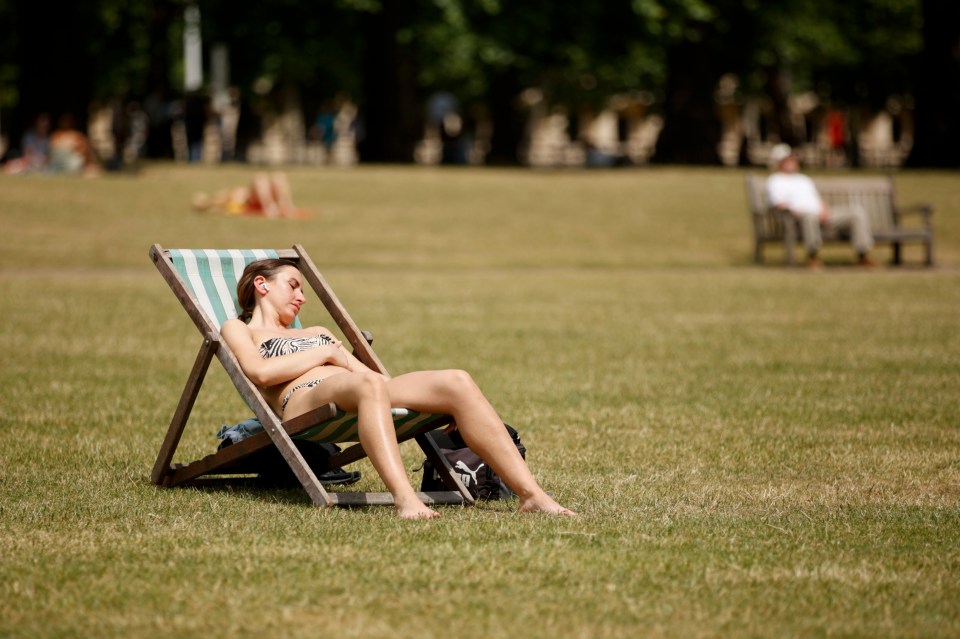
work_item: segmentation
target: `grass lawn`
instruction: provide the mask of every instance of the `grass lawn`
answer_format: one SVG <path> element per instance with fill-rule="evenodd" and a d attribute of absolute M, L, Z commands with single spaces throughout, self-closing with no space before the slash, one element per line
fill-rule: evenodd
<path fill-rule="evenodd" d="M 822 274 L 784 268 L 774 247 L 765 266 L 755 267 L 741 171 L 667 168 L 607 172 L 397 168 L 290 169 L 296 201 L 318 213 L 311 221 L 277 221 L 197 215 L 189 209 L 191 194 L 247 181 L 248 167 L 191 167 L 148 164 L 139 175 L 86 179 L 0 176 L 0 275 L 3 286 L 0 385 L 0 637 L 369 637 L 430 639 L 466 633 L 492 637 L 527 637 L 960 636 L 960 182 L 956 173 L 902 172 L 895 177 L 901 200 L 934 203 L 937 268 L 922 269 L 920 248 L 906 250 L 909 266 L 865 272 L 851 267 L 848 248 L 830 247 Z M 146 255 L 153 242 L 172 247 L 306 247 L 391 371 L 447 367 L 467 368 L 528 446 L 528 462 L 544 486 L 584 516 L 574 520 L 514 514 L 515 502 L 444 509 L 438 522 L 401 522 L 389 508 L 318 510 L 302 491 L 247 488 L 157 489 L 146 480 L 201 339 Z M 215 361 L 177 455 L 186 462 L 213 451 L 216 429 L 250 414 Z M 383 490 L 370 464 L 361 461 L 361 490 Z M 412 443 L 403 448 L 413 482 L 421 457 Z M 315 299 L 304 308 L 305 323 L 326 323 Z"/>

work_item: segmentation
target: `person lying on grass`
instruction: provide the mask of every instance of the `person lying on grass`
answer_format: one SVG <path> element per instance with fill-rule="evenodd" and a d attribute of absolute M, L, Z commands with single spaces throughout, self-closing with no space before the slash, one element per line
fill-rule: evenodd
<path fill-rule="evenodd" d="M 313 216 L 311 211 L 296 206 L 293 201 L 291 189 L 286 175 L 281 172 L 268 173 L 258 172 L 253 175 L 249 185 L 223 189 L 211 195 L 202 192 L 194 194 L 192 204 L 195 210 L 202 213 L 218 213 L 234 215 L 261 216 L 272 219 L 284 218 L 293 219 L 308 219 Z"/>
<path fill-rule="evenodd" d="M 422 503 L 408 481 L 401 458 L 390 408 L 405 407 L 419 412 L 452 415 L 465 441 L 520 498 L 520 512 L 542 512 L 563 515 L 576 515 L 546 494 L 533 477 L 494 409 L 467 372 L 456 370 L 413 372 L 391 378 L 371 370 L 350 353 L 326 328 L 289 329 L 305 301 L 302 275 L 294 263 L 274 258 L 249 263 L 236 286 L 242 315 L 223 324 L 220 334 L 235 354 L 244 373 L 260 388 L 267 401 L 282 419 L 290 419 L 332 402 L 345 411 L 358 413 L 359 441 L 393 497 L 397 513 L 405 519 L 432 518 L 440 515 Z"/>

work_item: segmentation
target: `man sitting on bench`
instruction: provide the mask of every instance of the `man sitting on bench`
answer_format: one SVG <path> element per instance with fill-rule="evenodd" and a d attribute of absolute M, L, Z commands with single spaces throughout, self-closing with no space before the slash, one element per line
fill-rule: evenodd
<path fill-rule="evenodd" d="M 778 144 L 771 150 L 770 159 L 776 170 L 767 180 L 766 185 L 771 206 L 788 211 L 797 218 L 808 255 L 807 267 L 818 270 L 823 267 L 818 255 L 822 242 L 822 229 L 849 231 L 851 242 L 857 254 L 857 265 L 870 267 L 875 265 L 868 255 L 874 243 L 866 211 L 862 207 L 856 206 L 829 208 L 823 201 L 812 179 L 799 172 L 799 161 L 787 144 Z"/>

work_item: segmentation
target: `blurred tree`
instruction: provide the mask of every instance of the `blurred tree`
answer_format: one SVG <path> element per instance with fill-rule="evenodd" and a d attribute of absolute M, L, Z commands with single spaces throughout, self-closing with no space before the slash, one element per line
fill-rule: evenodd
<path fill-rule="evenodd" d="M 750 15 L 746 8 L 751 4 L 719 0 L 636 0 L 635 7 L 647 20 L 653 33 L 658 36 L 666 53 L 666 80 L 663 99 L 664 127 L 658 139 L 654 161 L 668 163 L 719 164 L 718 146 L 721 132 L 714 95 L 721 74 L 742 68 L 736 55 L 741 49 L 735 27 L 748 24 Z"/>
<path fill-rule="evenodd" d="M 945 0 L 923 0 L 923 50 L 917 61 L 916 70 L 916 138 L 909 161 L 911 166 L 960 167 L 960 2 Z"/>
<path fill-rule="evenodd" d="M 92 59 L 91 42 L 87 34 L 98 32 L 97 25 L 99 17 L 96 6 L 83 3 L 58 4 L 53 11 L 48 4 L 24 0 L 15 0 L 5 6 L 11 20 L 10 27 L 4 29 L 4 39 L 11 36 L 14 65 L 4 64 L 5 74 L 13 79 L 15 86 L 10 88 L 17 101 L 12 105 L 14 114 L 10 130 L 12 143 L 17 143 L 20 134 L 37 113 L 49 112 L 55 117 L 61 113 L 71 112 L 82 122 L 86 113 L 96 74 L 96 68 L 88 62 Z"/>
<path fill-rule="evenodd" d="M 157 83 L 168 87 L 171 64 L 169 46 L 175 1 L 101 0 L 79 3 L 59 3 L 52 5 L 24 0 L 1 0 L 0 13 L 8 27 L 2 44 L 3 62 L 0 66 L 0 86 L 3 92 L 0 108 L 12 110 L 11 142 L 15 143 L 24 127 L 40 112 L 73 114 L 82 127 L 92 101 L 118 97 L 142 97 L 149 86 Z"/>
<path fill-rule="evenodd" d="M 317 0 L 308 3 L 288 0 L 267 3 L 253 0 L 199 0 L 205 48 L 217 44 L 226 45 L 229 51 L 231 83 L 248 95 L 277 97 L 283 90 L 293 87 L 302 95 L 308 110 L 324 99 L 335 96 L 339 91 L 356 94 L 361 84 L 360 64 L 361 38 L 359 17 L 349 9 L 350 2 L 335 0 Z"/>
<path fill-rule="evenodd" d="M 719 132 L 714 95 L 718 79 L 727 72 L 741 77 L 743 92 L 765 95 L 773 111 L 774 137 L 792 144 L 798 143 L 787 99 L 803 91 L 814 91 L 824 103 L 877 110 L 883 106 L 890 95 L 908 93 L 912 87 L 911 60 L 920 49 L 919 27 L 920 23 L 919 0 L 852 0 L 841 4 L 828 0 L 798 0 L 788 3 L 762 3 L 757 0 L 634 0 L 638 10 L 651 21 L 667 52 L 666 83 L 663 100 L 665 127 L 658 142 L 656 162 L 712 163 L 717 161 L 716 151 Z"/>
<path fill-rule="evenodd" d="M 791 144 L 799 144 L 787 105 L 788 96 L 807 91 L 815 93 L 822 104 L 847 109 L 856 117 L 861 111 L 876 111 L 883 108 L 891 95 L 904 95 L 912 90 L 911 64 L 921 45 L 919 0 L 858 0 L 841 4 L 822 0 L 806 0 L 778 7 L 759 5 L 751 12 L 754 32 L 746 39 L 749 49 L 748 66 L 744 70 L 748 91 L 765 94 L 773 107 L 775 136 Z M 857 120 L 851 126 L 851 149 L 856 150 Z"/>
<path fill-rule="evenodd" d="M 19 95 L 19 81 L 20 67 L 18 63 L 18 56 L 20 27 L 17 14 L 12 0 L 0 0 L 0 24 L 4 25 L 4 37 L 0 38 L 0 135 L 9 136 L 11 143 L 17 145 L 23 129 L 23 123 L 14 123 L 7 117 L 20 102 Z M 0 156 L 4 152 L 0 150 Z"/>
<path fill-rule="evenodd" d="M 434 22 L 439 14 L 433 2 L 421 0 L 325 0 L 309 3 L 286 0 L 270 3 L 248 0 L 202 0 L 200 4 L 206 40 L 227 44 L 231 53 L 231 71 L 234 81 L 249 94 L 253 86 L 261 99 L 277 99 L 295 89 L 301 98 L 308 120 L 314 114 L 320 102 L 342 93 L 359 102 L 362 120 L 361 159 L 375 162 L 412 162 L 414 145 L 422 133 L 421 94 L 418 78 L 419 49 L 415 35 Z"/>
<path fill-rule="evenodd" d="M 308 120 L 320 101 L 345 91 L 359 102 L 365 122 L 364 159 L 374 161 L 411 161 L 414 141 L 421 135 L 424 103 L 433 91 L 450 91 L 466 105 L 482 105 L 494 122 L 492 161 L 516 162 L 527 116 L 520 95 L 532 86 L 547 104 L 601 108 L 613 93 L 641 89 L 655 92 L 667 121 L 655 157 L 661 162 L 717 163 L 716 85 L 723 73 L 741 77 L 741 91 L 766 94 L 776 113 L 778 136 L 793 142 L 786 99 L 800 90 L 813 90 L 826 102 L 879 108 L 890 94 L 918 93 L 916 162 L 938 162 L 956 146 L 937 147 L 956 138 L 958 4 L 937 0 L 798 0 L 776 4 L 752 0 L 610 0 L 575 4 L 546 1 L 460 0 L 278 0 L 268 3 L 251 0 L 195 0 L 201 12 L 205 48 L 224 43 L 230 50 L 231 81 L 249 96 L 272 100 L 291 86 L 299 90 Z M 0 0 L 0 17 L 7 28 L 0 44 L 0 108 L 20 127 L 38 110 L 71 111 L 82 117 L 91 99 L 117 96 L 174 98 L 182 89 L 182 15 L 188 0 L 94 0 L 50 6 L 25 0 Z"/>
<path fill-rule="evenodd" d="M 661 81 L 663 72 L 662 55 L 652 42 L 644 21 L 636 14 L 629 0 L 573 4 L 536 0 L 519 3 L 484 0 L 483 2 L 463 3 L 460 9 L 471 37 L 472 52 L 459 56 L 474 63 L 463 67 L 462 72 L 484 80 L 473 84 L 487 87 L 484 96 L 493 124 L 490 158 L 493 163 L 515 163 L 524 132 L 526 116 L 520 94 L 527 88 L 537 88 L 548 103 L 561 104 L 576 110 L 583 106 L 602 107 L 614 93 L 647 88 Z"/>
<path fill-rule="evenodd" d="M 95 3 L 84 3 L 93 7 L 94 15 L 85 38 L 85 51 L 80 52 L 98 63 L 90 66 L 96 72 L 91 75 L 93 82 L 87 96 L 101 99 L 113 96 L 144 96 L 154 83 L 169 89 L 172 62 L 170 52 L 170 36 L 175 17 L 179 18 L 176 4 L 171 0 L 153 0 L 149 2 L 138 0 L 99 0 Z"/>
<path fill-rule="evenodd" d="M 420 138 L 423 128 L 417 81 L 417 59 L 414 41 L 418 28 L 423 22 L 422 12 L 426 7 L 414 0 L 388 0 L 364 12 L 361 22 L 361 32 L 365 47 L 362 60 L 363 138 L 360 145 L 360 158 L 368 162 L 412 162 L 416 141 Z"/>

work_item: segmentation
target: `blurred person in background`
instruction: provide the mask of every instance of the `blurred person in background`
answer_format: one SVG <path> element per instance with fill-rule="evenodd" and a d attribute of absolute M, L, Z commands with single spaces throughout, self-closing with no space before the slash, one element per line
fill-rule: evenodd
<path fill-rule="evenodd" d="M 45 171 L 49 162 L 50 150 L 50 137 L 51 121 L 49 113 L 41 113 L 36 118 L 33 125 L 23 136 L 21 142 L 21 156 L 10 160 L 4 164 L 4 172 L 11 175 Z"/>
<path fill-rule="evenodd" d="M 197 212 L 258 216 L 273 218 L 307 219 L 313 215 L 309 210 L 297 207 L 293 202 L 291 189 L 286 175 L 280 172 L 270 174 L 259 172 L 253 176 L 249 185 L 223 189 L 213 194 L 198 193 L 193 196 L 192 206 Z"/>
<path fill-rule="evenodd" d="M 822 241 L 822 231 L 826 229 L 849 232 L 852 245 L 857 255 L 857 265 L 871 267 L 875 265 L 868 255 L 874 243 L 866 211 L 860 206 L 836 207 L 830 209 L 822 199 L 812 179 L 801 173 L 798 159 L 789 145 L 779 143 L 771 150 L 770 161 L 775 170 L 768 178 L 766 183 L 770 204 L 777 208 L 788 211 L 797 219 L 808 255 L 807 266 L 812 269 L 822 269 L 822 263 L 818 256 Z"/>
<path fill-rule="evenodd" d="M 50 157 L 48 167 L 51 172 L 66 173 L 78 173 L 88 177 L 98 176 L 100 172 L 100 168 L 89 140 L 86 135 L 76 128 L 73 114 L 65 113 L 59 117 L 57 127 L 50 136 Z"/>

